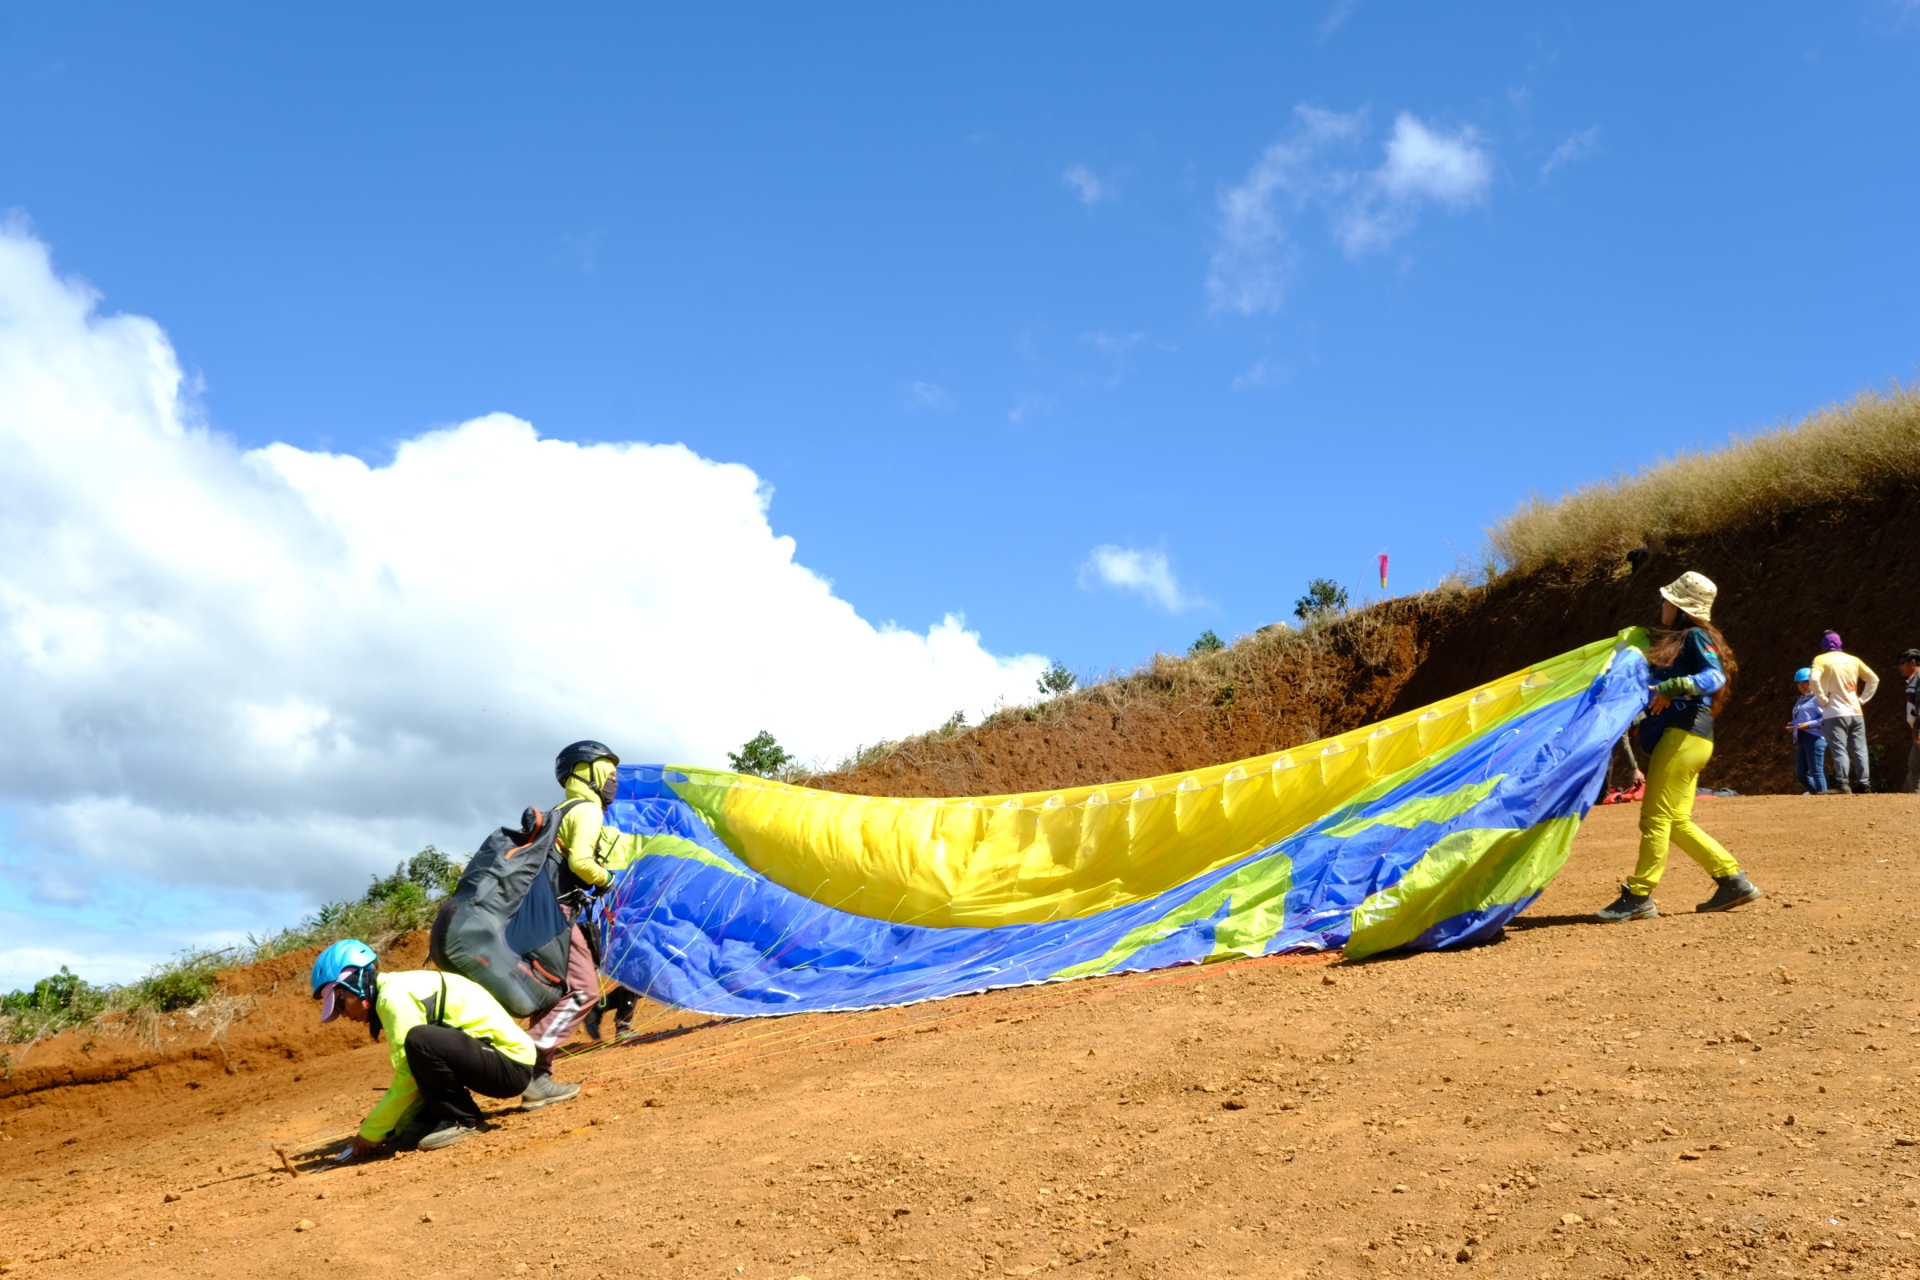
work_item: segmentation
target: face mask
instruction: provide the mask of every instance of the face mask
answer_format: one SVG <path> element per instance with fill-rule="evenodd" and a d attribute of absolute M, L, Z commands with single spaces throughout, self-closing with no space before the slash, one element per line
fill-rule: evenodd
<path fill-rule="evenodd" d="M 609 807 L 614 802 L 618 784 L 617 772 L 609 775 L 598 791 L 598 795 L 603 807 Z"/>

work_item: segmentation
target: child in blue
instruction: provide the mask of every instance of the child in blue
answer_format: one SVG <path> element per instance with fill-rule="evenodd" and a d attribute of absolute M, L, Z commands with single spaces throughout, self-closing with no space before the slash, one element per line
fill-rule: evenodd
<path fill-rule="evenodd" d="M 1814 693 L 1812 668 L 1801 668 L 1795 673 L 1794 680 L 1800 696 L 1793 706 L 1788 730 L 1796 745 L 1796 774 L 1804 789 L 1803 794 L 1822 795 L 1828 793 L 1825 766 L 1826 742 L 1823 730 L 1822 709 Z"/>

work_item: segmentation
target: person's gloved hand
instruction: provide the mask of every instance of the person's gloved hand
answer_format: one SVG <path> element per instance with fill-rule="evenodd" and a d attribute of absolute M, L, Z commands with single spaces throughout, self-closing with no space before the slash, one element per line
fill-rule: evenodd
<path fill-rule="evenodd" d="M 379 1151 L 383 1144 L 377 1141 L 367 1139 L 357 1134 L 338 1158 L 343 1162 L 365 1158 Z"/>

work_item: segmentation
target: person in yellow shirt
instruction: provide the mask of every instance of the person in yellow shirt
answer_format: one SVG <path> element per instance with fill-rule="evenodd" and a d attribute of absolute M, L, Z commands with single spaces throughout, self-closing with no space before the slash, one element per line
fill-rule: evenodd
<path fill-rule="evenodd" d="M 618 832 L 604 825 L 604 809 L 613 802 L 617 780 L 618 757 L 602 743 L 588 740 L 570 744 L 556 757 L 555 776 L 564 789 L 556 846 L 564 859 L 560 888 L 561 904 L 573 923 L 566 980 L 568 986 L 560 1001 L 528 1024 L 537 1053 L 534 1077 L 523 1094 L 523 1107 L 530 1110 L 571 1099 L 579 1093 L 579 1085 L 554 1082 L 550 1069 L 556 1052 L 601 996 L 594 952 L 582 923 L 588 896 L 611 885 L 612 877 L 604 863 Z"/>
<path fill-rule="evenodd" d="M 389 1042 L 392 1077 L 389 1086 L 352 1139 L 351 1152 L 358 1157 L 375 1152 L 416 1116 L 425 1119 L 429 1130 L 417 1145 L 425 1151 L 451 1146 L 485 1127 L 471 1090 L 499 1099 L 522 1094 L 534 1076 L 534 1042 L 484 988 L 459 975 L 428 970 L 379 974 L 376 952 L 356 938 L 329 945 L 316 959 L 310 973 L 311 994 L 320 1001 L 322 1023 L 341 1017 L 367 1024 L 375 1041 L 384 1032 Z"/>
<path fill-rule="evenodd" d="M 1821 709 L 1827 748 L 1827 767 L 1836 793 L 1868 793 L 1871 789 L 1870 769 L 1864 725 L 1864 705 L 1877 693 L 1879 678 L 1863 661 L 1843 651 L 1842 637 L 1830 630 L 1823 635 L 1823 651 L 1811 664 L 1813 691 Z"/>

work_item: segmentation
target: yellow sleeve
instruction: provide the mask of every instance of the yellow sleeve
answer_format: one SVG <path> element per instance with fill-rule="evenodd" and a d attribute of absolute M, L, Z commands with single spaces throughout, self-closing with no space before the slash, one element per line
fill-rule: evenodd
<path fill-rule="evenodd" d="M 403 1125 L 421 1104 L 418 1088 L 406 1058 L 405 1043 L 408 1032 L 423 1021 L 417 1004 L 405 991 L 397 992 L 397 998 L 390 998 L 383 979 L 378 1006 L 384 1034 L 388 1040 L 393 1073 L 389 1088 L 361 1124 L 360 1136 L 370 1141 L 382 1141 Z"/>
<path fill-rule="evenodd" d="M 595 857 L 603 832 L 603 816 L 597 801 L 589 800 L 572 806 L 561 819 L 557 840 L 571 871 L 584 882 L 597 887 L 611 883 L 612 876 Z"/>

